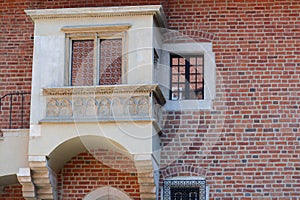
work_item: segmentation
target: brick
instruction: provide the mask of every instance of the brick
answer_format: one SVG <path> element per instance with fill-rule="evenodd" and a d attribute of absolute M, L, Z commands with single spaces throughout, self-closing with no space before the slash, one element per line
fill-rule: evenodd
<path fill-rule="evenodd" d="M 299 103 L 300 90 L 299 45 L 299 16 L 300 6 L 298 0 L 266 1 L 249 0 L 215 1 L 204 0 L 200 1 L 187 0 L 181 1 L 170 0 L 166 1 L 145 0 L 133 1 L 91 1 L 75 0 L 43 1 L 33 0 L 29 1 L 12 2 L 6 1 L 0 2 L 1 19 L 0 54 L 0 96 L 15 91 L 22 91 L 29 92 L 31 87 L 31 73 L 33 46 L 33 24 L 25 14 L 24 9 L 80 7 L 158 4 L 162 3 L 171 28 L 191 37 L 198 41 L 212 42 L 216 59 L 218 96 L 214 102 L 214 111 L 165 112 L 164 116 L 167 120 L 164 126 L 162 141 L 161 165 L 165 168 L 160 183 L 162 185 L 163 177 L 176 176 L 183 174 L 191 176 L 205 175 L 211 189 L 210 194 L 210 199 L 287 199 L 297 199 L 300 195 L 300 186 L 297 181 L 299 174 L 299 167 L 292 168 L 288 166 L 297 166 L 299 151 L 299 134 L 299 107 L 293 107 Z M 108 180 L 96 180 L 97 176 L 106 177 L 109 171 L 101 172 L 103 164 L 87 154 L 80 154 L 77 159 L 90 161 L 90 163 L 72 164 L 73 158 L 63 170 L 66 180 L 59 183 L 66 183 L 65 187 L 59 189 L 64 191 L 63 198 L 68 199 L 80 198 L 89 191 L 100 185 L 107 184 Z M 0 129 L 7 127 L 8 123 L 7 119 L 10 100 L 6 99 L 2 104 L 0 112 Z M 221 130 L 216 128 L 214 118 L 222 108 L 227 111 Z M 86 176 L 90 177 L 89 181 L 96 181 L 96 186 L 90 182 L 88 189 L 74 189 L 77 182 Z M 209 132 L 221 132 L 216 142 L 212 144 L 205 143 Z M 279 179 L 292 185 L 285 194 L 285 185 L 278 185 L 274 191 L 271 185 Z M 15 114 L 13 127 L 20 127 L 20 115 Z M 242 190 L 247 184 L 261 188 L 257 191 L 249 190 Z M 225 172 L 233 173 L 231 182 L 223 182 L 226 178 Z M 29 127 L 29 114 L 24 117 L 24 127 Z M 27 98 L 26 103 L 25 113 L 29 113 L 30 97 Z M 122 171 L 121 179 L 126 186 L 130 183 L 126 181 L 125 175 Z M 254 176 L 254 172 L 260 172 L 269 173 L 265 176 Z M 182 138 L 189 139 L 190 143 L 175 139 L 178 135 Z M 133 192 L 131 197 L 140 198 L 138 192 Z M 16 101 L 14 113 L 19 109 L 18 101 Z M 78 180 L 74 178 L 76 168 L 78 168 Z M 14 192 L 1 194 L 6 195 L 13 197 Z M 125 163 L 119 163 L 119 167 L 124 167 Z M 201 136 L 191 133 L 201 133 Z M 218 148 L 211 148 L 217 144 Z M 259 158 L 252 158 L 253 154 Z M 239 177 L 246 177 L 242 181 Z M 209 152 L 204 154 L 203 149 Z M 286 154 L 292 157 L 287 159 Z M 241 190 L 233 189 L 235 186 Z"/>
<path fill-rule="evenodd" d="M 17 185 L 12 185 L 4 186 L 3 190 L 0 194 L 0 200 L 25 200 L 22 195 L 22 186 L 19 184 L 15 184 Z"/>
<path fill-rule="evenodd" d="M 58 175 L 58 187 L 59 195 L 64 194 L 63 199 L 70 199 L 76 194 L 77 198 L 82 198 L 94 189 L 105 186 L 111 186 L 120 189 L 126 193 L 131 196 L 135 196 L 136 200 L 140 199 L 139 194 L 139 190 L 138 175 L 133 161 L 126 157 L 118 153 L 107 150 L 96 149 L 98 150 L 91 150 L 90 153 L 83 152 L 74 157 L 69 161 L 68 161 L 64 167 Z M 72 174 L 77 172 L 81 172 L 78 175 Z M 94 163 L 93 165 L 83 163 Z M 104 173 L 93 173 L 95 172 L 106 172 Z M 73 179 L 75 181 L 65 181 Z M 74 173 L 69 173 L 70 170 Z M 68 190 L 72 188 L 72 191 Z M 76 176 L 76 179 L 73 177 Z"/>

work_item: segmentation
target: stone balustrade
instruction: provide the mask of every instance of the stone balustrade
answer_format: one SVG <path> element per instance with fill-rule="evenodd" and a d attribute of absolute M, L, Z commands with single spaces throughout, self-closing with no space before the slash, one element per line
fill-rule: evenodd
<path fill-rule="evenodd" d="M 158 85 L 154 85 L 125 85 L 103 86 L 72 87 L 52 88 L 47 88 L 43 89 L 43 95 L 46 99 L 45 119 L 41 120 L 45 122 L 56 121 L 60 121 L 64 122 L 77 120 L 78 121 L 126 121 L 151 120 L 155 121 L 159 124 L 161 120 L 161 113 L 162 107 L 166 102 L 160 90 Z"/>

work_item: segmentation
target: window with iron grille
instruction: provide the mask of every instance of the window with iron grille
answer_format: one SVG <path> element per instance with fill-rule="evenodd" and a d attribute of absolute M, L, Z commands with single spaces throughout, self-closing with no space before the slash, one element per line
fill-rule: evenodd
<path fill-rule="evenodd" d="M 171 63 L 171 83 L 170 100 L 200 100 L 204 99 L 204 55 L 186 55 L 184 56 L 180 55 L 172 54 L 170 58 L 171 58 L 170 65 Z"/>
<path fill-rule="evenodd" d="M 165 180 L 164 182 L 163 195 L 163 199 L 166 200 L 206 200 L 207 196 L 206 189 L 206 181 L 203 179 L 189 179 L 191 180 L 178 179 L 174 178 L 176 179 Z"/>
<path fill-rule="evenodd" d="M 68 56 L 67 63 L 68 69 L 66 73 L 67 80 L 65 84 L 73 86 L 109 85 L 122 84 L 124 81 L 122 75 L 125 73 L 124 58 L 123 54 L 125 46 L 124 44 L 125 32 L 120 32 L 83 32 L 82 31 L 77 33 L 66 33 L 67 40 Z"/>
<path fill-rule="evenodd" d="M 195 187 L 172 187 L 171 189 L 170 187 L 171 193 L 171 200 L 200 200 L 199 195 L 199 188 Z"/>

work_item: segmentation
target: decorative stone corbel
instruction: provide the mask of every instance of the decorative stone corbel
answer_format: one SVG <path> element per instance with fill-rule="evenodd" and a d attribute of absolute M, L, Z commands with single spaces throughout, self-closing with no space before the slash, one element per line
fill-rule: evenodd
<path fill-rule="evenodd" d="M 20 168 L 18 174 L 17 173 L 17 178 L 21 185 L 22 185 L 22 189 L 23 197 L 27 200 L 31 200 L 36 199 L 36 189 L 32 179 L 32 175 L 31 170 L 30 168 Z"/>
<path fill-rule="evenodd" d="M 51 199 L 56 200 L 58 199 L 57 194 L 57 178 L 56 174 L 48 165 L 46 156 L 29 156 L 29 165 L 31 169 L 32 172 L 33 182 L 36 188 L 36 195 L 38 199 Z"/>
<path fill-rule="evenodd" d="M 138 180 L 140 187 L 140 198 L 143 200 L 155 200 L 156 198 L 156 187 L 154 177 L 153 159 L 151 154 L 139 154 L 134 156 L 134 160 L 135 164 L 138 174 Z"/>

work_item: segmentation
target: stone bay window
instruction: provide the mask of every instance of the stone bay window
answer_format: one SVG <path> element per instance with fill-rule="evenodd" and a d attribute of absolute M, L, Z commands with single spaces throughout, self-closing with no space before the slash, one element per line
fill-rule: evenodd
<path fill-rule="evenodd" d="M 32 93 L 31 119 L 29 149 L 29 166 L 20 169 L 18 176 L 19 181 L 23 186 L 24 197 L 30 199 L 58 199 L 58 175 L 68 161 L 83 151 L 94 152 L 100 149 L 120 154 L 132 161 L 134 168 L 131 175 L 137 177 L 139 185 L 139 199 L 156 199 L 156 188 L 158 188 L 158 177 L 153 173 L 159 169 L 160 157 L 160 140 L 162 108 L 166 102 L 164 95 L 154 77 L 154 66 L 159 56 L 155 49 L 161 48 L 160 33 L 154 30 L 168 26 L 161 6 L 130 6 L 128 7 L 76 8 L 59 9 L 29 10 L 25 11 L 35 23 Z M 96 199 L 101 197 L 96 195 L 95 191 L 85 197 L 92 196 Z M 121 190 L 112 186 L 113 190 Z"/>
<path fill-rule="evenodd" d="M 112 199 L 157 199 L 159 195 L 168 199 L 178 199 L 182 198 L 205 199 L 204 180 L 181 182 L 166 179 L 163 192 L 159 194 L 159 178 L 162 125 L 162 111 L 171 110 L 211 109 L 211 102 L 215 95 L 215 75 L 214 56 L 211 43 L 184 42 L 180 41 L 172 42 L 164 13 L 160 5 L 139 6 L 76 8 L 29 10 L 25 11 L 35 24 L 34 41 L 29 141 L 26 153 L 26 165 L 18 170 L 17 178 L 22 186 L 24 199 L 60 199 L 63 194 L 67 195 L 68 187 L 62 183 L 72 162 L 79 157 L 87 158 L 89 162 L 96 157 L 109 157 L 108 163 L 115 160 L 119 161 L 121 165 L 115 163 L 110 165 L 104 162 L 99 168 L 115 171 L 114 165 L 119 167 L 118 172 L 124 172 L 124 163 L 129 163 L 131 171 L 122 174 L 135 181 L 131 184 L 121 183 L 113 185 L 115 177 L 108 175 L 103 178 L 109 183 L 101 187 L 93 183 L 93 191 L 87 191 L 83 199 L 99 199 L 107 196 L 114 190 Z M 191 183 L 194 188 L 188 189 Z M 131 187 L 135 189 L 136 193 L 132 192 Z"/>

